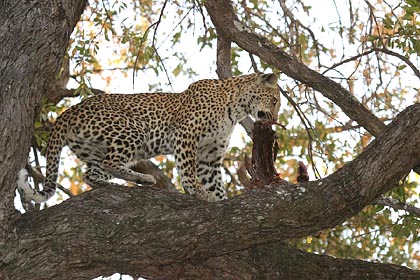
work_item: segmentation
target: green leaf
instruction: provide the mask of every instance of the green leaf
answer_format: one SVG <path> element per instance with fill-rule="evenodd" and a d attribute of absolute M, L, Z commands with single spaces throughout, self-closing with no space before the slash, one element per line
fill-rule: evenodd
<path fill-rule="evenodd" d="M 172 72 L 176 78 L 178 75 L 179 75 L 182 69 L 183 68 L 181 64 L 178 64 L 173 70 Z"/>

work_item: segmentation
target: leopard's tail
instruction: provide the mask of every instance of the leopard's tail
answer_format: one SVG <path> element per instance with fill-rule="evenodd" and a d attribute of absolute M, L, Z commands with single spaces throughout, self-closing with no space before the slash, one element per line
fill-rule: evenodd
<path fill-rule="evenodd" d="M 25 200 L 30 201 L 32 200 L 37 203 L 44 202 L 46 201 L 54 195 L 58 184 L 57 182 L 59 166 L 60 156 L 62 148 L 66 144 L 66 140 L 65 136 L 67 132 L 67 125 L 63 118 L 59 117 L 56 122 L 49 137 L 46 155 L 47 166 L 45 180 L 44 178 L 43 190 L 36 190 L 31 187 L 27 179 L 29 175 L 27 169 L 21 169 L 18 173 L 17 185 L 20 192 L 24 197 Z"/>

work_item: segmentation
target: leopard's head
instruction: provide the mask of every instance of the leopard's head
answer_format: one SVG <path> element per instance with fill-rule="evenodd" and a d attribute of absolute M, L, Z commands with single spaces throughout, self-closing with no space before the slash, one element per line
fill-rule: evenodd
<path fill-rule="evenodd" d="M 256 78 L 256 86 L 253 88 L 252 93 L 255 99 L 256 99 L 255 106 L 253 106 L 251 114 L 257 120 L 270 120 L 277 121 L 280 104 L 280 93 L 279 88 L 277 84 L 278 76 L 272 73 L 270 74 L 259 74 Z"/>

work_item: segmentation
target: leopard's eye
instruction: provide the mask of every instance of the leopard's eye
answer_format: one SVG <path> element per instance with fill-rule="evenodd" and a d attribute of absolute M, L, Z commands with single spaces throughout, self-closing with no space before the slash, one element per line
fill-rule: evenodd
<path fill-rule="evenodd" d="M 277 104 L 278 100 L 277 98 L 274 98 L 273 97 L 272 102 L 274 105 Z"/>

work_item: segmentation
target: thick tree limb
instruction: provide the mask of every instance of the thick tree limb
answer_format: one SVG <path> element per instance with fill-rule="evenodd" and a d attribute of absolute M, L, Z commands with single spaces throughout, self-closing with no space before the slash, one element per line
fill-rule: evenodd
<path fill-rule="evenodd" d="M 291 78 L 298 80 L 310 86 L 338 105 L 349 118 L 357 122 L 373 135 L 377 137 L 384 131 L 385 125 L 371 112 L 366 108 L 351 94 L 339 84 L 324 76 L 317 72 L 312 70 L 271 43 L 265 38 L 254 33 L 240 22 L 234 11 L 230 1 L 220 0 L 209 0 L 204 3 L 206 8 L 216 29 L 221 30 L 233 41 L 241 47 L 250 53 L 258 56 L 267 63 L 276 67 Z"/>
<path fill-rule="evenodd" d="M 382 136 L 374 140 L 356 159 L 326 178 L 293 186 L 271 187 L 251 191 L 227 201 L 216 203 L 206 203 L 189 196 L 149 187 L 130 188 L 124 187 L 112 187 L 88 192 L 45 210 L 24 215 L 15 223 L 15 232 L 7 241 L 7 254 L 1 257 L 0 271 L 12 279 L 41 278 L 48 271 L 50 278 L 70 279 L 92 277 L 117 271 L 158 279 L 163 272 L 173 275 L 185 273 L 192 263 L 196 266 L 241 251 L 247 254 L 250 248 L 264 244 L 304 236 L 341 223 L 347 218 L 356 214 L 398 183 L 420 158 L 420 104 L 416 104 L 403 111 L 388 127 Z"/>
<path fill-rule="evenodd" d="M 219 79 L 223 79 L 227 78 L 232 77 L 231 52 L 231 40 L 224 34 L 222 30 L 216 27 L 217 35 L 218 33 L 217 40 L 217 56 L 216 54 L 217 59 L 216 63 L 217 67 L 216 72 Z M 245 119 L 240 122 L 249 136 L 252 136 L 252 131 L 254 123 L 252 119 L 248 115 Z"/>
<path fill-rule="evenodd" d="M 231 51 L 231 40 L 221 31 L 223 30 L 216 29 L 218 35 L 217 38 L 217 46 L 216 63 L 217 67 L 216 72 L 219 78 L 219 79 L 223 79 L 227 78 L 232 77 Z"/>
<path fill-rule="evenodd" d="M 414 280 L 420 278 L 420 272 L 411 270 L 401 266 L 386 264 L 371 263 L 358 260 L 351 260 L 339 259 L 328 256 L 312 254 L 301 251 L 285 243 L 279 242 L 259 245 L 240 252 L 235 252 L 209 259 L 204 260 L 188 261 L 182 264 L 176 263 L 166 266 L 159 271 L 178 271 L 177 277 L 181 279 L 284 279 L 292 280 L 313 279 L 315 280 L 324 279 L 369 280 L 385 279 L 396 280 L 410 279 Z M 163 275 L 159 279 L 173 279 L 170 274 Z"/>

